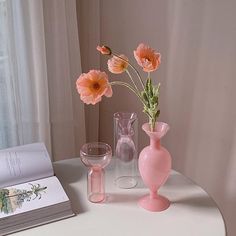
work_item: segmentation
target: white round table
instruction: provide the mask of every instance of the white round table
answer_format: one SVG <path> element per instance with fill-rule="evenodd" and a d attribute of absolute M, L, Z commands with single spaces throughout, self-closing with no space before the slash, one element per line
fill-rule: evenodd
<path fill-rule="evenodd" d="M 100 204 L 90 203 L 87 199 L 87 189 L 86 168 L 81 164 L 80 160 L 78 158 L 63 161 L 55 162 L 54 167 L 56 175 L 60 180 L 66 191 L 72 203 L 72 206 L 77 215 L 71 218 L 16 233 L 15 235 L 28 236 L 66 236 L 74 235 L 87 236 L 169 236 L 225 236 L 225 225 L 221 213 L 214 202 L 202 188 L 198 186 L 181 174 L 173 170 L 167 182 L 160 190 L 161 194 L 168 197 L 171 202 L 171 206 L 166 211 L 160 212 L 150 212 L 140 208 L 137 204 L 138 199 L 142 196 L 148 193 L 148 189 L 143 185 L 141 179 L 137 187 L 132 189 L 119 189 L 113 183 L 114 178 L 113 163 L 106 170 L 106 182 L 107 202 Z"/>

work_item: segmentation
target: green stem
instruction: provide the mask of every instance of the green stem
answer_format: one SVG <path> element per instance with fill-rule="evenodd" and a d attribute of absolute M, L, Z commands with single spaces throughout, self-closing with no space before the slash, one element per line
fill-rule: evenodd
<path fill-rule="evenodd" d="M 129 66 L 134 70 L 138 77 L 143 88 L 144 90 L 145 87 L 140 75 L 136 68 L 127 60 L 126 60 L 118 55 L 118 54 L 112 52 L 112 55 L 115 56 L 120 59 L 128 63 Z"/>
<path fill-rule="evenodd" d="M 149 116 L 149 121 L 151 133 L 152 132 L 154 131 L 155 123 L 155 119 L 154 119 L 150 117 Z"/>
<path fill-rule="evenodd" d="M 137 90 L 138 93 L 139 91 L 131 75 L 127 69 L 126 68 L 126 72 L 134 85 L 136 90 Z"/>
<path fill-rule="evenodd" d="M 142 98 L 139 94 L 135 89 L 136 88 L 134 88 L 129 84 L 124 82 L 118 81 L 113 81 L 115 82 L 110 82 L 110 85 L 117 85 L 124 86 L 131 90 L 140 100 L 143 104 L 144 105 L 145 105 L 144 100 L 143 102 Z"/>

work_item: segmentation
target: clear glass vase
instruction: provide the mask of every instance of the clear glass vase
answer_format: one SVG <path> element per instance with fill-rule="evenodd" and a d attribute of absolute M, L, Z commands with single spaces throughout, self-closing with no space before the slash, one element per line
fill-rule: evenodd
<path fill-rule="evenodd" d="M 124 112 L 118 112 L 114 114 L 114 143 L 115 165 L 115 183 L 118 187 L 123 188 L 134 188 L 137 184 L 137 140 L 138 136 L 137 125 L 138 122 L 136 113 Z"/>

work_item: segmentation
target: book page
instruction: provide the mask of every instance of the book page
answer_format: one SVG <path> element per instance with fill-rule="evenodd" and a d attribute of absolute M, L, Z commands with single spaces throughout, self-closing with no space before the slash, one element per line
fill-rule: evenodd
<path fill-rule="evenodd" d="M 0 188 L 26 182 L 51 176 L 53 175 L 53 169 L 51 161 L 45 146 L 43 143 L 38 143 L 2 150 L 0 152 Z"/>
<path fill-rule="evenodd" d="M 48 178 L 38 180 L 30 182 L 5 188 L 0 188 L 0 219 L 2 220 L 5 218 L 34 210 L 53 205 L 60 203 L 69 201 L 67 196 L 57 177 L 53 176 Z"/>

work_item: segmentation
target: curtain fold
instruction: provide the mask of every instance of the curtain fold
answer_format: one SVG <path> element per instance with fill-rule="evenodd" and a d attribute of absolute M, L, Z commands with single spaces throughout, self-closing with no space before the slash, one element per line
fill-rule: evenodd
<path fill-rule="evenodd" d="M 66 156 L 74 156 L 79 154 L 79 150 L 83 142 L 85 142 L 84 108 L 75 89 L 75 83 L 76 79 L 81 72 L 80 52 L 76 14 L 76 1 L 56 0 L 49 1 L 45 0 L 43 2 L 45 27 L 47 63 L 48 73 L 50 114 L 51 120 L 52 143 L 54 154 L 59 159 L 63 158 Z M 75 150 L 72 153 L 71 150 Z"/>
<path fill-rule="evenodd" d="M 83 105 L 79 100 L 79 96 L 76 94 L 75 85 L 76 78 L 81 72 L 79 42 L 78 35 L 75 0 L 68 1 L 64 0 L 55 1 L 31 0 L 11 0 L 7 1 L 1 1 L 1 26 L 1 42 L 0 54 L 1 81 L 0 88 L 4 95 L 0 105 L 0 144 L 1 148 L 40 141 L 45 142 L 47 147 L 52 155 L 54 160 L 62 159 L 78 155 L 80 146 L 85 142 L 84 113 L 84 109 Z"/>
<path fill-rule="evenodd" d="M 100 68 L 100 54 L 96 50 L 97 45 L 101 43 L 100 40 L 100 33 L 101 29 L 100 20 L 100 0 L 95 1 L 91 0 L 76 0 L 77 17 L 79 24 L 78 26 L 79 30 L 79 34 L 81 55 L 82 61 L 81 59 L 82 72 L 86 73 L 93 68 Z M 100 104 L 85 106 L 86 128 L 86 138 L 87 142 L 96 141 L 100 140 L 99 139 L 100 107 Z M 103 139 L 99 141 L 104 141 Z"/>

